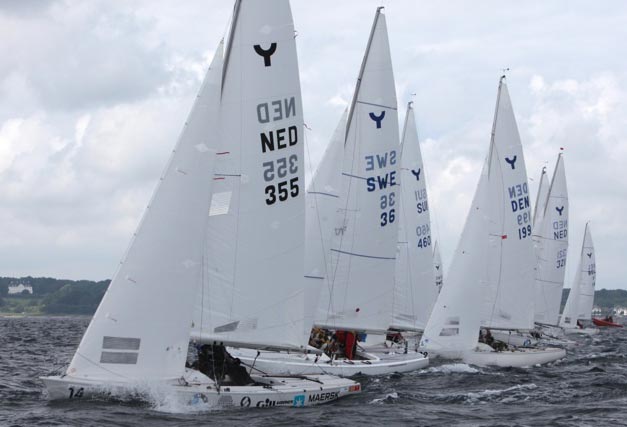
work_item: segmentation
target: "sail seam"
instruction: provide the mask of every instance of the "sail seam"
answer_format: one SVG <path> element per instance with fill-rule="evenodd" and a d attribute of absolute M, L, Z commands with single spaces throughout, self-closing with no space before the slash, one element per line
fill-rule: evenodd
<path fill-rule="evenodd" d="M 393 257 L 389 257 L 373 256 L 369 255 L 361 254 L 335 249 L 331 249 L 332 252 L 336 252 L 338 253 L 367 258 L 377 259 L 388 260 L 394 260 L 397 258 Z"/>

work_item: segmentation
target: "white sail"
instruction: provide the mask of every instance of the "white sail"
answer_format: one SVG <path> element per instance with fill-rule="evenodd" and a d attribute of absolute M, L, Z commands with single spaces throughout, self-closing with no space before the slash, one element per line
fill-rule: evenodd
<path fill-rule="evenodd" d="M 462 352 L 472 350 L 476 347 L 480 328 L 482 295 L 487 285 L 486 254 L 488 250 L 488 239 L 487 232 L 490 215 L 488 204 L 488 166 L 486 161 L 456 250 L 449 269 L 446 282 L 442 287 L 424 331 L 420 345 L 429 351 L 446 352 L 460 358 Z"/>
<path fill-rule="evenodd" d="M 439 248 L 438 241 L 435 241 L 434 248 L 433 258 L 434 270 L 435 283 L 437 290 L 438 294 L 440 293 L 444 283 L 443 278 L 444 277 L 443 270 L 443 266 L 442 262 Z"/>
<path fill-rule="evenodd" d="M 451 353 L 459 353 L 472 350 L 476 347 L 480 326 L 508 328 L 531 328 L 533 324 L 533 271 L 534 259 L 531 238 L 531 218 L 527 180 L 522 149 L 506 85 L 503 78 L 500 82 L 491 144 L 468 216 L 444 286 L 439 295 L 420 344 L 429 350 Z"/>
<path fill-rule="evenodd" d="M 236 2 L 229 42 L 226 47 L 221 99 L 219 139 L 221 143 L 217 156 L 216 170 L 207 241 L 205 282 L 196 307 L 192 337 L 205 342 L 214 341 L 253 347 L 301 348 L 307 344 L 304 321 L 304 259 L 305 197 L 303 157 L 303 117 L 298 66 L 291 9 L 287 0 L 256 1 L 244 0 Z"/>
<path fill-rule="evenodd" d="M 533 226 L 537 227 L 544 211 L 547 199 L 548 192 L 549 188 L 549 184 L 546 170 L 546 166 L 542 168 L 541 176 L 539 181 L 536 202 L 534 206 L 533 219 Z"/>
<path fill-rule="evenodd" d="M 346 108 L 327 147 L 320 163 L 307 190 L 306 200 L 307 204 L 305 234 L 306 238 L 305 259 L 306 297 L 306 317 L 305 328 L 309 330 L 314 322 L 318 307 L 319 298 L 321 293 L 326 295 L 325 301 L 329 301 L 328 294 L 328 270 L 330 270 L 330 250 L 334 233 L 334 227 L 340 194 L 342 178 L 341 172 L 348 110 Z"/>
<path fill-rule="evenodd" d="M 348 119 L 342 171 L 342 186 L 337 221 L 334 227 L 337 231 L 331 250 L 332 265 L 329 282 L 330 295 L 323 295 L 320 302 L 321 312 L 318 321 L 319 325 L 334 328 L 376 331 L 386 331 L 391 323 L 392 299 L 397 237 L 398 163 L 400 159 L 396 94 L 385 19 L 379 7 L 374 22 Z"/>
<path fill-rule="evenodd" d="M 424 170 L 413 109 L 410 102 L 408 106 L 402 138 L 400 180 L 400 197 L 397 251 L 393 308 L 393 316 L 391 328 L 401 330 L 423 330 L 426 324 L 438 294 L 438 288 L 435 284 L 430 216 L 427 196 L 426 177 Z"/>
<path fill-rule="evenodd" d="M 576 275 L 561 318 L 560 325 L 567 328 L 575 328 L 577 320 L 583 320 L 590 319 L 593 305 L 596 279 L 596 269 L 594 248 L 589 223 L 586 226 L 583 243 Z"/>
<path fill-rule="evenodd" d="M 190 308 L 201 284 L 204 235 L 207 223 L 217 140 L 214 134 L 218 118 L 222 52 L 221 45 L 216 54 L 175 149 L 125 256 L 93 318 L 67 371 L 68 375 L 84 379 L 124 381 L 137 380 L 165 380 L 179 378 L 183 375 L 188 349 L 189 333 L 192 314 Z"/>
<path fill-rule="evenodd" d="M 563 157 L 560 152 L 547 196 L 543 211 L 539 214 L 539 221 L 534 222 L 534 243 L 537 262 L 536 267 L 535 306 L 535 321 L 539 323 L 554 325 L 558 324 L 565 273 L 568 244 L 568 219 L 569 213 L 567 188 Z"/>
<path fill-rule="evenodd" d="M 527 176 L 522 146 L 506 84 L 503 78 L 500 85 L 493 130 L 492 141 L 488 158 L 488 202 L 490 217 L 488 232 L 489 240 L 488 251 L 485 259 L 488 264 L 488 285 L 482 306 L 482 324 L 487 327 L 507 329 L 533 329 L 534 306 L 534 289 L 535 259 L 532 240 L 532 223 Z"/>

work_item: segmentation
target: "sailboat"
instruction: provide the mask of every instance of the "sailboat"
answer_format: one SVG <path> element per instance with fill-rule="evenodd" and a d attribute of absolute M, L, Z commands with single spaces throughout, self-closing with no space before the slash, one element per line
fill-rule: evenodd
<path fill-rule="evenodd" d="M 563 349 L 510 348 L 505 351 L 495 351 L 488 345 L 478 342 L 481 327 L 506 329 L 533 328 L 533 268 L 534 260 L 531 236 L 532 231 L 528 187 L 522 147 L 504 76 L 500 79 L 490 147 L 460 240 L 452 262 L 446 282 L 442 288 L 421 340 L 421 347 L 443 358 L 459 359 L 476 365 L 527 366 L 549 362 L 565 356 Z"/>
<path fill-rule="evenodd" d="M 535 301 L 534 305 L 535 311 L 534 320 L 537 326 L 547 338 L 559 338 L 563 335 L 563 331 L 559 326 L 559 316 L 566 265 L 568 245 L 568 233 L 569 213 L 568 196 L 563 154 L 559 153 L 550 186 L 543 191 L 543 180 L 546 175 L 545 169 L 543 168 L 536 211 L 534 218 L 534 232 L 533 237 L 537 262 L 536 269 Z"/>
<path fill-rule="evenodd" d="M 398 166 L 400 159 L 396 97 L 385 17 L 378 7 L 357 82 L 357 86 L 345 123 L 341 121 L 308 191 L 308 199 L 317 210 L 307 211 L 315 219 L 306 226 L 313 227 L 310 235 L 319 241 L 310 249 L 325 251 L 308 260 L 305 275 L 320 283 L 321 289 L 315 326 L 333 331 L 361 332 L 385 334 L 392 322 L 393 292 L 396 257 L 398 202 Z M 261 352 L 257 354 L 237 352 L 238 357 L 265 372 L 276 374 L 305 374 L 322 372 L 344 376 L 385 374 L 415 370 L 428 365 L 428 357 L 413 350 L 375 354 L 358 349 L 354 357 L 313 355 L 302 352 Z M 332 211 L 334 219 L 332 227 L 317 220 L 330 217 Z"/>
<path fill-rule="evenodd" d="M 432 233 L 424 167 L 418 139 L 412 103 L 409 101 L 402 135 L 401 177 L 398 244 L 396 265 L 392 323 L 390 330 L 415 332 L 424 330 L 438 293 L 434 269 Z"/>
<path fill-rule="evenodd" d="M 560 324 L 568 334 L 576 334 L 593 335 L 599 332 L 598 328 L 585 327 L 580 321 L 590 320 L 593 305 L 595 289 L 596 275 L 595 253 L 589 223 L 586 223 L 585 231 L 577 269 L 575 278 L 560 320 Z"/>
<path fill-rule="evenodd" d="M 250 383 L 240 384 L 208 376 L 199 370 L 186 367 L 194 304 L 206 272 L 207 255 L 214 261 L 215 254 L 206 251 L 208 225 L 228 209 L 228 198 L 217 185 L 226 178 L 223 167 L 230 166 L 237 168 L 238 193 L 239 207 L 259 220 L 259 233 L 265 232 L 262 221 L 272 218 L 277 244 L 285 244 L 284 236 L 293 232 L 283 226 L 301 227 L 304 197 L 299 197 L 298 186 L 302 177 L 302 143 L 298 144 L 298 128 L 303 125 L 291 12 L 287 0 L 260 3 L 250 0 L 237 0 L 235 6 L 228 45 L 218 49 L 177 145 L 126 254 L 64 375 L 42 378 L 51 399 L 73 399 L 105 395 L 150 397 L 155 390 L 182 404 L 224 407 L 310 406 L 335 400 L 341 396 L 360 391 L 360 385 L 353 381 L 325 375 L 286 378 L 252 375 Z M 266 272 L 279 264 L 268 258 L 266 265 L 257 266 L 255 286 L 266 286 L 270 294 L 273 285 Z M 273 344 L 261 330 L 249 325 L 244 338 L 252 342 Z M 298 248 L 305 236 L 295 232 L 293 247 L 281 247 L 284 252 L 294 251 L 302 265 Z M 284 345 L 292 345 L 290 337 L 303 335 L 302 325 L 294 322 L 292 332 L 285 335 Z M 225 160 L 224 144 L 234 151 L 241 163 Z M 297 218 L 288 218 L 276 207 L 289 205 Z M 239 235 L 232 245 L 247 245 L 249 236 Z M 237 255 L 250 263 L 250 246 Z M 268 178 L 268 162 L 276 166 L 276 174 Z M 302 270 L 291 276 L 296 284 L 302 279 Z M 239 146 L 242 138 L 260 143 Z M 292 315 L 279 307 L 276 317 Z M 268 244 L 268 251 L 276 250 L 275 244 Z M 219 238 L 208 232 L 211 242 Z M 248 320 L 257 314 L 248 310 Z M 247 274 L 236 269 L 238 278 Z M 292 186 L 284 184 L 284 173 Z M 281 158 L 287 163 L 281 170 Z M 238 331 L 238 324 L 228 329 Z"/>
<path fill-rule="evenodd" d="M 365 345 L 369 351 L 386 351 L 390 348 L 401 348 L 417 343 L 419 335 L 424 330 L 440 289 L 435 275 L 439 273 L 441 285 L 440 261 L 435 267 L 430 216 L 430 206 L 428 201 L 426 179 L 418 137 L 413 106 L 413 102 L 408 102 L 401 140 L 400 201 L 398 212 L 398 236 L 392 311 L 392 321 L 389 334 L 383 335 L 377 340 L 376 335 L 370 334 Z"/>
<path fill-rule="evenodd" d="M 520 345 L 564 345 L 570 343 L 563 339 L 564 332 L 558 325 L 568 246 L 568 227 L 569 213 L 568 196 L 563 154 L 559 153 L 550 184 L 546 176 L 546 168 L 542 169 L 538 192 L 538 197 L 534 211 L 532 237 L 536 259 L 534 306 L 534 314 L 535 330 L 511 331 L 493 331 L 493 336 L 509 344 Z"/>
<path fill-rule="evenodd" d="M 443 270 L 443 266 L 439 248 L 438 241 L 436 241 L 434 245 L 434 251 L 433 255 L 434 263 L 434 271 L 435 283 L 438 293 L 440 293 L 444 282 L 443 277 L 444 277 Z"/>

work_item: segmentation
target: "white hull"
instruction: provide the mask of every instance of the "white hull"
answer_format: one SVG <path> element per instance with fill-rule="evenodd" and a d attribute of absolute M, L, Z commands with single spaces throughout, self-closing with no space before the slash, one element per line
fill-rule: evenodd
<path fill-rule="evenodd" d="M 576 328 L 566 328 L 565 331 L 566 334 L 590 335 L 594 335 L 598 334 L 600 330 L 597 328 L 582 328 L 584 329 Z"/>
<path fill-rule="evenodd" d="M 543 349 L 527 348 L 497 352 L 492 350 L 487 350 L 487 346 L 483 345 L 472 351 L 456 352 L 452 353 L 446 352 L 437 352 L 437 356 L 447 359 L 460 359 L 465 363 L 480 366 L 515 367 L 529 367 L 552 362 L 564 358 L 566 354 L 565 349 L 555 348 L 547 348 Z"/>
<path fill-rule="evenodd" d="M 429 363 L 428 356 L 418 352 L 411 352 L 407 354 L 376 354 L 357 352 L 361 356 L 365 356 L 368 360 L 354 360 L 338 359 L 331 361 L 327 356 L 311 354 L 262 351 L 258 357 L 256 350 L 230 348 L 229 353 L 234 357 L 238 357 L 247 367 L 254 366 L 253 372 L 259 372 L 269 375 L 307 375 L 324 374 L 345 377 L 360 375 L 372 376 L 408 372 L 426 367 Z"/>
<path fill-rule="evenodd" d="M 359 393 L 361 389 L 360 384 L 350 380 L 324 375 L 316 375 L 300 378 L 259 377 L 253 376 L 254 380 L 264 385 L 238 386 L 222 386 L 219 391 L 207 377 L 198 382 L 173 382 L 154 384 L 133 384 L 122 382 L 101 382 L 74 378 L 67 376 L 54 376 L 41 378 L 45 385 L 51 400 L 70 399 L 108 398 L 121 399 L 136 398 L 152 402 L 164 399 L 171 403 L 173 398 L 176 405 L 195 407 L 202 409 L 236 407 L 259 407 L 282 406 L 296 407 L 317 405 L 330 402 L 347 395 Z"/>

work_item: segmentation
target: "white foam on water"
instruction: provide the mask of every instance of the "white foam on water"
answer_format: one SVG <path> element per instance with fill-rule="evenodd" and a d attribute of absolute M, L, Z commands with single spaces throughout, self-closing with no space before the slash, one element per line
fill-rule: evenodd
<path fill-rule="evenodd" d="M 466 393 L 465 396 L 469 403 L 478 403 L 484 400 L 493 400 L 498 397 L 509 393 L 527 390 L 533 390 L 537 388 L 537 385 L 533 383 L 522 384 L 499 390 L 490 390 L 490 389 L 479 392 L 474 392 Z M 500 401 L 506 403 L 516 401 L 527 400 L 530 396 L 525 396 L 521 398 L 517 398 L 513 396 L 509 396 Z"/>
<path fill-rule="evenodd" d="M 171 384 L 160 382 L 141 382 L 133 385 L 129 392 L 133 394 L 149 404 L 152 409 L 159 412 L 174 414 L 182 414 L 204 412 L 218 409 L 214 407 L 210 407 L 206 399 L 198 392 L 198 396 L 182 395 L 177 393 L 173 388 Z"/>
<path fill-rule="evenodd" d="M 442 373 L 446 374 L 455 373 L 472 373 L 470 374 L 480 373 L 481 371 L 475 368 L 463 363 L 455 363 L 451 364 L 447 364 L 435 367 L 432 367 L 418 371 L 421 374 Z"/>
<path fill-rule="evenodd" d="M 394 399 L 398 399 L 399 397 L 397 392 L 393 392 L 391 393 L 387 393 L 385 397 L 372 400 L 370 403 L 371 404 L 381 404 L 388 400 Z"/>

